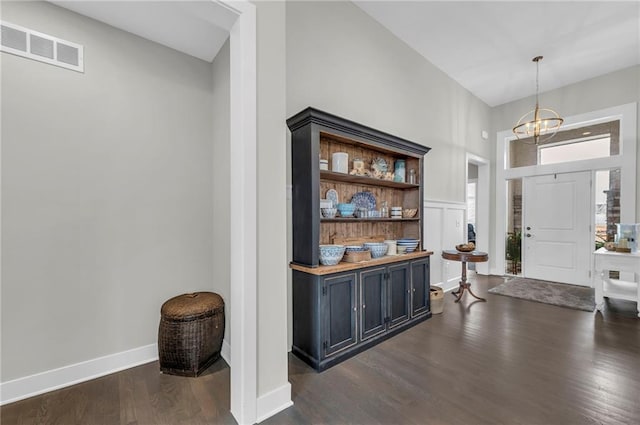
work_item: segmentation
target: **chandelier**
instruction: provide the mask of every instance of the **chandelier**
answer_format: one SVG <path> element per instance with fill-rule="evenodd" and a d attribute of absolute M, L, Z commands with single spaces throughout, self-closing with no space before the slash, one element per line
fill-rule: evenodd
<path fill-rule="evenodd" d="M 535 109 L 522 116 L 518 122 L 513 128 L 513 133 L 525 143 L 532 143 L 536 145 L 552 138 L 557 132 L 564 120 L 554 111 L 550 109 L 539 108 L 539 63 L 543 58 L 543 56 L 537 56 L 531 60 L 536 63 L 536 100 Z"/>

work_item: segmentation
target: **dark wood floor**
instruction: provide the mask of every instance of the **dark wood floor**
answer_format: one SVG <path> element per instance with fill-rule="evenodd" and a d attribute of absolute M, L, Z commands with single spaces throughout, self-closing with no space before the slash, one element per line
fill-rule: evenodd
<path fill-rule="evenodd" d="M 481 296 L 487 296 L 488 303 L 475 302 L 466 296 L 462 303 L 454 304 L 452 295 L 447 294 L 444 313 L 318 375 L 295 357 L 290 357 L 289 366 L 294 406 L 267 420 L 264 424 L 504 424 L 640 424 L 640 320 L 635 315 L 635 302 L 609 301 L 602 315 L 487 294 L 487 289 L 503 281 L 497 277 L 479 277 L 473 281 L 474 291 Z M 229 412 L 229 368 L 220 360 L 198 379 L 159 375 L 157 362 L 2 407 L 0 411 L 2 425 L 25 424 L 200 424 L 235 423 Z"/>

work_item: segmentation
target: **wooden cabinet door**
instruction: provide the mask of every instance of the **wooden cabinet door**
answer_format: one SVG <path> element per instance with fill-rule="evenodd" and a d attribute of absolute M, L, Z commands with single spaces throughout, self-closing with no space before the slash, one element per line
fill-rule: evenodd
<path fill-rule="evenodd" d="M 411 298 L 410 289 L 410 278 L 409 263 L 403 263 L 397 265 L 389 266 L 389 280 L 388 303 L 388 311 L 391 328 L 407 321 L 410 317 L 410 302 Z"/>
<path fill-rule="evenodd" d="M 323 342 L 322 344 L 325 357 L 345 349 L 357 343 L 357 310 L 356 273 L 348 273 L 331 277 L 323 280 L 322 295 L 323 299 L 322 306 L 322 316 L 324 319 Z"/>
<path fill-rule="evenodd" d="M 386 331 L 386 294 L 387 290 L 386 267 L 380 267 L 360 273 L 360 337 L 362 341 Z"/>
<path fill-rule="evenodd" d="M 425 313 L 430 310 L 430 291 L 429 259 L 427 259 L 415 261 L 411 263 L 411 291 L 412 303 L 411 316 L 414 317 Z"/>

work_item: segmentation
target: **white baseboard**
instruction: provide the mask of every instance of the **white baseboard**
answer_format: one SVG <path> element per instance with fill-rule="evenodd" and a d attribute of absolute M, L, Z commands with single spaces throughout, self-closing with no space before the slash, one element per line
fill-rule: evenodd
<path fill-rule="evenodd" d="M 451 279 L 445 283 L 441 282 L 438 283 L 431 286 L 437 286 L 442 288 L 444 292 L 449 292 L 459 287 L 459 278 L 453 278 L 455 279 Z"/>
<path fill-rule="evenodd" d="M 223 341 L 221 349 L 221 356 L 226 362 L 229 366 L 231 366 L 230 347 L 230 346 L 225 338 Z"/>
<path fill-rule="evenodd" d="M 6 404 L 69 386 L 154 361 L 158 359 L 158 351 L 157 344 L 148 345 L 82 362 L 47 371 L 5 382 L 0 383 L 0 405 Z"/>
<path fill-rule="evenodd" d="M 291 385 L 287 382 L 286 384 L 268 393 L 258 397 L 256 408 L 257 424 L 287 408 L 293 405 L 291 398 Z"/>
<path fill-rule="evenodd" d="M 158 352 L 157 343 L 78 363 L 5 382 L 0 383 L 0 405 L 3 405 L 76 384 L 147 363 L 158 360 Z M 230 366 L 230 345 L 224 339 L 221 350 L 221 356 Z"/>

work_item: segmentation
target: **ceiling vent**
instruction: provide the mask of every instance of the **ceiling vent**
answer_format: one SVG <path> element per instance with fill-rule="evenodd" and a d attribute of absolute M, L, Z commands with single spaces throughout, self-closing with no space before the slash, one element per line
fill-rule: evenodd
<path fill-rule="evenodd" d="M 0 51 L 5 52 L 57 66 L 84 73 L 83 52 L 83 46 L 78 44 L 45 34 L 38 32 L 4 21 L 0 21 Z"/>

